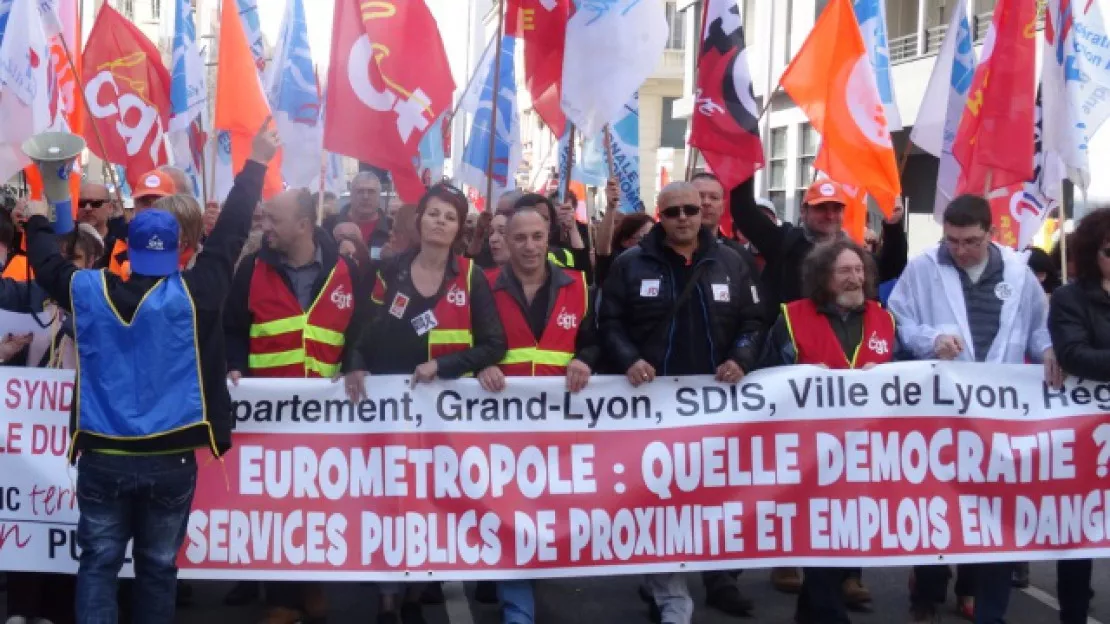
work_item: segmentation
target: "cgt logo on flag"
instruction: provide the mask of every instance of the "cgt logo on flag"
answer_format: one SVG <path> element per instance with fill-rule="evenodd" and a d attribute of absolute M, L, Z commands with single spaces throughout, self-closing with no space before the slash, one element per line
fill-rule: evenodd
<path fill-rule="evenodd" d="M 884 107 L 878 95 L 871 63 L 866 54 L 859 58 L 853 66 L 847 80 L 844 95 L 851 119 L 864 137 L 880 147 L 889 148 L 892 144 Z"/>

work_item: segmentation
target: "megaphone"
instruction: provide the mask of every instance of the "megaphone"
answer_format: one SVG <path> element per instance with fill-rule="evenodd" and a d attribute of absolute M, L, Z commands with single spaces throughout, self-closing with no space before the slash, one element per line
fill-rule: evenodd
<path fill-rule="evenodd" d="M 30 138 L 23 143 L 22 148 L 25 155 L 32 160 L 38 169 L 42 178 L 46 197 L 52 207 L 56 233 L 63 234 L 74 229 L 69 183 L 69 176 L 75 159 L 85 147 L 85 141 L 79 136 L 66 132 L 43 132 Z"/>

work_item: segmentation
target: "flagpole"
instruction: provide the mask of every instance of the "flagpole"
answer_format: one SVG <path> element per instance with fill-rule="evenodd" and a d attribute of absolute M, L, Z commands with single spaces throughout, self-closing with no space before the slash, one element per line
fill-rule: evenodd
<path fill-rule="evenodd" d="M 323 213 L 324 196 L 326 185 L 326 178 L 328 154 L 325 150 L 321 149 L 320 183 L 318 188 L 317 209 L 317 223 L 322 226 L 324 217 Z"/>
<path fill-rule="evenodd" d="M 200 171 L 202 196 L 204 203 L 204 207 L 207 208 L 208 202 L 208 195 L 207 172 L 205 150 L 206 152 L 205 145 L 200 148 L 199 153 L 201 172 Z M 196 125 L 197 132 L 203 132 L 203 129 L 200 125 L 200 116 L 192 122 Z"/>
<path fill-rule="evenodd" d="M 773 77 L 774 58 L 775 9 L 777 2 L 769 2 L 770 12 L 770 26 L 767 30 L 769 34 L 767 53 L 765 84 L 765 91 L 766 97 L 763 108 L 760 112 L 760 121 L 763 125 L 761 132 L 761 142 L 765 148 L 770 144 L 771 124 L 770 116 L 766 114 L 770 110 L 774 94 L 779 90 L 781 84 L 774 86 Z M 761 181 L 761 196 L 767 196 L 770 182 L 768 170 L 764 170 Z M 745 14 L 744 19 L 750 18 Z"/>
<path fill-rule="evenodd" d="M 489 146 L 487 160 L 486 185 L 486 205 L 491 214 L 494 208 L 493 201 L 493 180 L 497 129 L 498 125 L 498 106 L 500 91 L 500 78 L 504 23 L 504 0 L 498 0 L 496 7 L 498 12 L 497 21 L 495 56 L 492 70 L 493 74 L 491 102 L 491 119 L 489 131 Z M 512 172 L 506 171 L 506 183 Z"/>
<path fill-rule="evenodd" d="M 92 114 L 91 107 L 86 97 L 80 97 L 87 114 L 100 150 L 106 162 L 107 152 L 104 142 L 96 122 L 96 118 Z M 58 35 L 69 66 L 74 75 L 78 85 L 83 89 L 83 82 L 74 61 L 64 31 Z M 108 167 L 109 177 L 115 192 L 116 198 L 121 208 L 123 207 L 123 199 L 121 189 L 113 167 Z"/>
<path fill-rule="evenodd" d="M 562 186 L 561 193 L 562 201 L 565 201 L 568 195 L 573 171 L 574 161 L 574 153 L 575 125 L 570 122 L 568 132 L 568 143 L 567 170 L 565 179 L 560 181 Z"/>
<path fill-rule="evenodd" d="M 603 136 L 605 144 L 605 152 L 606 156 L 608 173 L 610 178 L 615 178 L 617 174 L 614 161 L 612 146 L 612 137 L 609 124 L 606 124 L 603 129 Z"/>

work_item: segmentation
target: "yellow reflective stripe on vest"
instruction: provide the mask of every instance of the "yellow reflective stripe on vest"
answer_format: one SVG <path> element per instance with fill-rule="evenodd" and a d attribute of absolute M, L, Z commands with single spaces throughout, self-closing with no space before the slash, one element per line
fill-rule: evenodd
<path fill-rule="evenodd" d="M 429 345 L 462 344 L 473 345 L 473 336 L 471 332 L 467 330 L 437 330 L 429 331 Z"/>
<path fill-rule="evenodd" d="M 508 350 L 506 355 L 500 363 L 506 365 L 528 363 L 535 365 L 568 366 L 574 357 L 573 353 L 539 349 L 534 347 L 527 347 Z"/>
<path fill-rule="evenodd" d="M 305 350 L 302 348 L 275 353 L 251 354 L 248 357 L 248 366 L 253 369 L 270 368 L 303 364 L 305 360 Z"/>
<path fill-rule="evenodd" d="M 313 372 L 323 377 L 328 378 L 332 377 L 339 372 L 340 364 L 328 364 L 311 357 L 306 357 L 304 365 L 307 372 Z"/>
<path fill-rule="evenodd" d="M 251 324 L 249 335 L 254 338 L 268 337 L 302 330 L 307 317 L 304 314 L 262 323 Z"/>
<path fill-rule="evenodd" d="M 345 338 L 343 333 L 311 325 L 307 325 L 304 329 L 304 339 L 310 340 L 338 347 L 343 347 Z"/>

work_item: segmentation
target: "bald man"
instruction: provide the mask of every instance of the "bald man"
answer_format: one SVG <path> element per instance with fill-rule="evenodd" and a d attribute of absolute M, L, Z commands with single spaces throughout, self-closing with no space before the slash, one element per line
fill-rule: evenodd
<path fill-rule="evenodd" d="M 612 366 L 624 374 L 633 388 L 652 382 L 657 376 L 714 375 L 718 382 L 736 384 L 755 368 L 766 328 L 757 289 L 745 263 L 735 251 L 717 242 L 714 233 L 702 227 L 702 204 L 697 187 L 687 182 L 674 182 L 664 187 L 657 200 L 658 222 L 638 246 L 625 251 L 615 259 L 603 287 L 599 315 L 602 348 Z M 694 606 L 684 576 L 673 574 L 647 576 L 646 583 L 661 624 L 690 624 Z M 742 596 L 730 575 L 706 578 L 709 603 L 733 614 L 748 613 L 753 603 Z"/>
<path fill-rule="evenodd" d="M 87 182 L 82 182 L 79 192 L 77 218 L 80 223 L 86 223 L 94 228 L 104 243 L 104 253 L 101 258 L 95 260 L 93 268 L 106 268 L 109 263 L 111 253 L 118 241 L 126 241 L 128 227 L 126 218 L 119 216 L 113 217 L 113 206 L 108 188 L 102 184 Z"/>
<path fill-rule="evenodd" d="M 183 170 L 174 166 L 164 165 L 157 169 L 168 175 L 173 182 L 176 192 L 195 196 L 195 189 L 191 180 Z"/>

